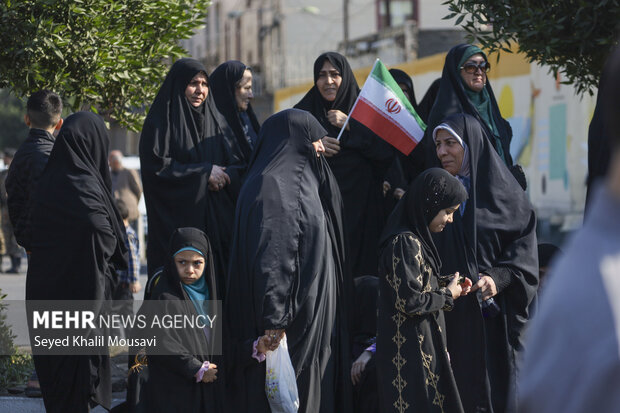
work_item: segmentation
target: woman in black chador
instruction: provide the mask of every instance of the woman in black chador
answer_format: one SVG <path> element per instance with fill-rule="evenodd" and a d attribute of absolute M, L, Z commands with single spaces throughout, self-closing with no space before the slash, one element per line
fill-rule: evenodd
<path fill-rule="evenodd" d="M 109 139 L 104 121 L 96 114 L 85 112 L 77 112 L 66 119 L 57 139 L 39 184 L 33 196 L 31 257 L 26 281 L 26 300 L 86 300 L 97 302 L 111 298 L 111 290 L 116 278 L 115 269 L 127 269 L 127 250 L 124 242 L 125 230 L 113 200 L 108 162 Z M 109 410 L 111 401 L 110 365 L 106 347 L 92 350 L 99 355 L 33 356 L 46 408 L 47 412 L 86 412 L 98 403 Z"/>
<path fill-rule="evenodd" d="M 434 238 L 443 264 L 441 273 L 448 274 L 458 271 L 470 278 L 474 284 L 472 291 L 478 291 L 458 301 L 452 311 L 446 314 L 448 345 L 453 370 L 465 412 L 494 412 L 515 411 L 516 407 L 514 383 L 517 373 L 518 352 L 522 350 L 522 331 L 529 317 L 528 309 L 538 287 L 538 265 L 535 212 L 527 197 L 485 134 L 479 121 L 472 116 L 464 114 L 455 114 L 442 121 L 432 133 L 436 147 L 436 155 L 443 168 L 462 181 L 468 191 L 469 197 L 460 213 L 455 214 L 455 223 Z"/>
<path fill-rule="evenodd" d="M 142 178 L 148 218 L 148 231 L 147 258 L 149 277 L 164 264 L 166 253 L 166 244 L 175 229 L 181 227 L 194 227 L 205 231 L 213 245 L 216 277 L 224 277 L 227 267 L 229 246 L 234 216 L 235 201 L 240 187 L 241 160 L 234 136 L 223 117 L 217 110 L 209 90 L 209 82 L 204 66 L 196 60 L 186 58 L 179 60 L 173 64 L 149 111 L 141 134 L 139 146 Z M 223 283 L 223 279 L 218 279 L 218 283 Z"/>
<path fill-rule="evenodd" d="M 344 214 L 347 248 L 347 264 L 353 277 L 368 275 L 376 275 L 378 259 L 378 241 L 384 224 L 383 213 L 383 179 L 394 158 L 394 152 L 391 146 L 355 120 L 351 118 L 339 142 L 336 140 L 359 93 L 359 88 L 349 65 L 345 57 L 335 52 L 328 52 L 319 56 L 314 63 L 314 86 L 295 107 L 308 111 L 316 118 L 327 132 L 328 136 L 322 139 L 326 150 L 325 157 L 338 182 L 344 205 Z"/>
<path fill-rule="evenodd" d="M 286 335 L 293 367 L 296 373 L 300 404 L 299 411 L 305 413 L 351 413 L 351 381 L 349 375 L 350 364 L 346 314 L 348 298 L 344 291 L 352 291 L 343 270 L 344 250 L 342 235 L 342 204 L 335 180 L 321 153 L 323 149 L 321 139 L 327 133 L 311 114 L 290 108 L 273 115 L 263 124 L 256 149 L 237 206 L 226 307 L 227 326 L 235 344 L 244 343 L 266 334 L 279 336 L 283 331 Z M 229 376 L 230 393 L 236 404 L 231 412 L 270 412 L 265 392 L 265 362 L 238 363 L 234 373 Z"/>
<path fill-rule="evenodd" d="M 172 329 L 159 336 L 158 353 L 168 353 L 164 355 L 147 355 L 149 374 L 143 396 L 147 412 L 223 412 L 224 392 L 223 376 L 218 371 L 221 367 L 220 358 L 214 355 L 214 337 L 205 333 L 201 328 Z M 151 300 L 161 300 L 158 309 L 158 314 L 183 314 L 195 317 L 199 315 L 214 315 L 209 300 L 220 300 L 218 294 L 212 252 L 207 236 L 201 231 L 195 228 L 179 228 L 173 234 L 170 240 L 166 261 L 161 275 L 152 288 Z"/>
<path fill-rule="evenodd" d="M 251 104 L 253 98 L 252 87 L 252 72 L 250 68 L 240 61 L 232 60 L 220 64 L 210 75 L 212 93 L 217 107 L 234 133 L 246 163 L 249 161 L 259 133 L 260 125 Z"/>
<path fill-rule="evenodd" d="M 428 412 L 454 413 L 463 411 L 446 348 L 446 334 L 443 311 L 450 311 L 458 297 L 467 294 L 472 284 L 468 278 L 460 285 L 458 274 L 449 278 L 447 285 L 440 287 L 438 277 L 442 263 L 432 238 L 431 234 L 441 232 L 453 219 L 453 215 L 467 198 L 467 192 L 461 183 L 447 172 L 439 168 L 432 168 L 419 175 L 409 188 L 389 219 L 381 239 L 382 250 L 379 269 L 380 289 L 378 312 L 376 353 L 381 413 Z"/>

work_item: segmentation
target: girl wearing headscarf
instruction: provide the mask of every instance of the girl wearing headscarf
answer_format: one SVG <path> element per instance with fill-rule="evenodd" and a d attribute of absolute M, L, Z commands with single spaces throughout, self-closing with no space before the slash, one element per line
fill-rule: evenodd
<path fill-rule="evenodd" d="M 483 125 L 471 115 L 455 114 L 443 120 L 432 132 L 436 146 L 436 154 L 443 168 L 459 179 L 467 189 L 469 196 L 459 213 L 455 214 L 454 224 L 434 238 L 442 264 L 442 274 L 449 274 L 458 271 L 470 278 L 474 284 L 472 291 L 477 291 L 456 303 L 453 310 L 446 314 L 448 345 L 452 366 L 465 412 L 495 412 L 514 411 L 516 407 L 512 386 L 516 379 L 518 354 L 522 349 L 522 331 L 529 317 L 528 309 L 535 296 L 538 285 L 538 268 L 535 212 L 527 197 L 485 134 Z"/>
<path fill-rule="evenodd" d="M 66 119 L 55 143 L 48 162 L 33 197 L 31 254 L 26 282 L 26 300 L 87 300 L 98 303 L 111 298 L 111 291 L 116 279 L 115 269 L 127 269 L 127 250 L 124 243 L 125 231 L 111 193 L 111 180 L 107 161 L 109 140 L 104 121 L 96 114 L 85 112 L 77 112 Z M 92 349 L 96 355 L 47 356 L 35 355 L 33 357 L 47 412 L 85 412 L 98 404 L 109 410 L 111 402 L 111 386 L 109 356 L 106 348 Z"/>
<path fill-rule="evenodd" d="M 243 170 L 241 156 L 233 134 L 222 115 L 218 111 L 209 90 L 209 82 L 204 66 L 195 59 L 183 58 L 173 64 L 146 117 L 139 144 L 142 177 L 148 220 L 148 232 L 147 256 L 149 277 L 164 264 L 166 255 L 166 243 L 176 228 L 189 226 L 205 230 L 213 246 L 214 260 L 217 281 L 223 289 L 228 259 L 228 253 L 234 215 L 235 202 L 240 186 L 240 176 Z"/>
<path fill-rule="evenodd" d="M 458 274 L 451 276 L 448 285 L 440 287 L 438 279 L 442 262 L 431 235 L 442 231 L 452 220 L 453 215 L 467 198 L 467 192 L 461 183 L 447 172 L 439 168 L 431 168 L 417 177 L 390 217 L 381 239 L 382 252 L 380 260 L 380 289 L 378 309 L 376 356 L 381 412 L 463 412 L 446 349 L 446 333 L 443 312 L 451 310 L 457 298 L 468 293 L 472 283 L 467 279 L 460 286 Z"/>
<path fill-rule="evenodd" d="M 327 133 L 312 115 L 301 110 L 289 109 L 271 116 L 262 126 L 257 146 L 237 205 L 226 308 L 227 324 L 234 343 L 242 343 L 265 334 L 279 336 L 286 333 L 292 365 L 296 373 L 300 404 L 299 413 L 351 413 L 351 383 L 348 372 L 350 367 L 347 322 L 348 295 L 350 278 L 345 275 L 342 224 L 342 204 L 337 184 L 324 158 L 321 140 Z M 239 363 L 228 384 L 236 404 L 231 412 L 271 412 L 265 393 L 265 362 Z"/>
<path fill-rule="evenodd" d="M 249 162 L 253 148 L 256 144 L 260 125 L 250 103 L 253 98 L 252 87 L 252 72 L 250 68 L 240 61 L 232 60 L 221 64 L 210 74 L 211 88 L 218 110 L 225 118 L 235 135 L 245 161 Z"/>
<path fill-rule="evenodd" d="M 147 354 L 149 374 L 142 397 L 146 404 L 146 412 L 169 412 L 173 411 L 196 412 L 202 411 L 217 412 L 224 412 L 224 386 L 222 376 L 218 377 L 220 358 L 214 355 L 214 338 L 200 329 L 187 328 L 182 330 L 178 329 L 169 329 L 159 336 L 158 355 Z M 150 300 L 159 300 L 158 312 L 165 314 L 213 315 L 209 300 L 216 300 L 220 299 L 216 281 L 212 250 L 208 239 L 204 232 L 195 228 L 178 228 L 171 236 L 165 263 L 159 278 L 154 280 Z"/>
<path fill-rule="evenodd" d="M 384 222 L 382 218 L 383 200 L 383 180 L 394 157 L 394 152 L 391 146 L 355 120 L 351 118 L 339 142 L 335 139 L 341 130 L 359 93 L 359 88 L 349 65 L 345 57 L 335 52 L 328 52 L 319 56 L 314 63 L 314 86 L 295 107 L 308 111 L 315 117 L 327 132 L 327 137 L 323 139 L 325 145 L 327 161 L 338 183 L 344 204 L 344 214 L 347 245 L 347 264 L 353 276 L 376 275 L 378 260 L 378 242 Z"/>
<path fill-rule="evenodd" d="M 491 67 L 486 55 L 481 49 L 474 45 L 466 44 L 461 44 L 451 48 L 446 57 L 438 94 L 429 116 L 424 140 L 427 150 L 427 167 L 437 165 L 432 136 L 432 131 L 444 119 L 453 113 L 466 113 L 476 118 L 481 124 L 482 131 L 503 162 L 509 167 L 514 164 L 510 153 L 510 145 L 512 138 L 512 130 L 509 123 L 502 117 L 494 94 L 487 77 L 487 73 Z"/>

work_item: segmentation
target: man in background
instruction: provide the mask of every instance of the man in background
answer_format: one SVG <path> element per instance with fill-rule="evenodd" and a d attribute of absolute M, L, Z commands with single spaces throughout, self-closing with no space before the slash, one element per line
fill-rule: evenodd
<path fill-rule="evenodd" d="M 142 188 L 140 179 L 136 171 L 124 168 L 122 164 L 123 155 L 121 151 L 117 150 L 112 150 L 109 155 L 109 164 L 111 172 L 112 186 L 112 193 L 116 199 L 121 199 L 127 207 L 129 213 L 128 220 L 131 226 L 135 229 L 137 228 L 138 219 L 140 215 L 138 205 L 142 192 Z"/>

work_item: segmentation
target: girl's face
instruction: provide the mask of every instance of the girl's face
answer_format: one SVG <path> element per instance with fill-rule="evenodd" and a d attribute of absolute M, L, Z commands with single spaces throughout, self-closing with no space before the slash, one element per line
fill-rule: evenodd
<path fill-rule="evenodd" d="M 429 230 L 434 233 L 442 232 L 446 225 L 453 222 L 453 214 L 458 208 L 460 204 L 455 206 L 443 209 L 439 211 L 439 212 L 431 222 L 429 225 Z"/>
<path fill-rule="evenodd" d="M 464 149 L 456 138 L 451 133 L 444 129 L 441 129 L 437 131 L 435 139 L 436 149 L 436 153 L 441 163 L 443 169 L 444 169 L 454 176 L 458 173 L 462 165 L 464 156 Z"/>
<path fill-rule="evenodd" d="M 248 108 L 251 99 L 253 99 L 252 82 L 252 73 L 248 68 L 244 72 L 243 76 L 235 90 L 235 97 L 237 105 L 239 111 L 246 111 Z"/>
<path fill-rule="evenodd" d="M 341 73 L 326 59 L 317 77 L 316 85 L 322 97 L 328 102 L 332 102 L 336 99 L 337 93 L 342 81 Z"/>
<path fill-rule="evenodd" d="M 202 72 L 200 72 L 194 76 L 187 86 L 185 91 L 185 95 L 191 105 L 195 107 L 199 107 L 204 101 L 207 98 L 209 89 L 206 75 Z"/>
<path fill-rule="evenodd" d="M 192 284 L 201 278 L 203 274 L 205 263 L 204 257 L 195 251 L 185 250 L 187 251 L 182 251 L 175 255 L 174 260 L 178 274 L 182 283 L 187 285 Z"/>

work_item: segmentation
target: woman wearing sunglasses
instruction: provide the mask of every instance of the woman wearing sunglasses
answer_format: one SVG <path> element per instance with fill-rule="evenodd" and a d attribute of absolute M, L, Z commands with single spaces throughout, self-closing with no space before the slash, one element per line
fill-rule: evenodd
<path fill-rule="evenodd" d="M 511 168 L 513 161 L 509 151 L 512 136 L 512 130 L 509 124 L 501 115 L 492 89 L 488 80 L 487 75 L 491 67 L 484 52 L 476 46 L 467 44 L 461 44 L 452 48 L 447 54 L 442 75 L 439 92 L 428 119 L 425 138 L 426 156 L 426 167 L 437 166 L 435 148 L 431 134 L 435 127 L 440 124 L 443 119 L 455 113 L 464 113 L 474 116 L 482 124 L 484 133 L 506 165 Z"/>

